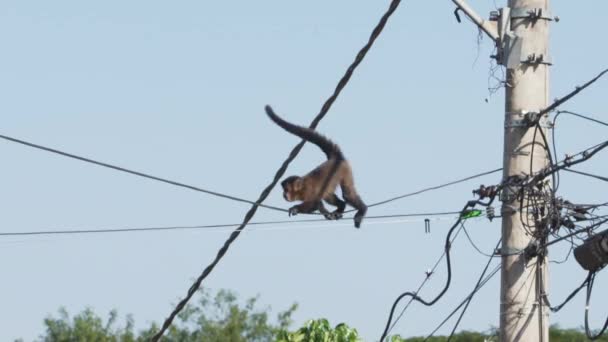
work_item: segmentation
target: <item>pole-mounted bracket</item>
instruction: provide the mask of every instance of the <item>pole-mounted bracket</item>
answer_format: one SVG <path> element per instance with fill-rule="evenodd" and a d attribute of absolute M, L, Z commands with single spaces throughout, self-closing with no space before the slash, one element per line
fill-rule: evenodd
<path fill-rule="evenodd" d="M 540 20 L 555 21 L 559 21 L 559 17 L 553 17 L 548 10 L 541 8 L 525 8 L 521 7 L 513 8 L 505 7 L 497 11 L 490 12 L 490 20 L 484 20 L 463 0 L 451 0 L 457 7 L 455 14 L 458 21 L 460 22 L 460 18 L 457 12 L 461 11 L 465 14 L 484 32 L 494 41 L 497 47 L 497 54 L 491 57 L 496 58 L 498 63 L 510 69 L 515 69 L 522 65 L 534 66 L 543 65 L 552 66 L 551 58 L 543 52 L 534 51 L 534 47 L 527 45 L 524 37 L 516 35 L 511 28 L 511 24 L 513 20 L 522 20 L 530 22 L 533 24 Z"/>
<path fill-rule="evenodd" d="M 547 57 L 544 56 L 544 54 L 537 54 L 533 53 L 524 58 L 521 62 L 522 64 L 535 65 L 543 64 L 546 65 L 552 65 L 552 61 Z"/>
<path fill-rule="evenodd" d="M 506 113 L 506 116 L 504 126 L 506 128 L 527 128 L 534 127 L 538 122 L 541 127 L 549 129 L 553 128 L 549 120 L 545 116 L 539 117 L 539 112 L 533 111 L 523 111 L 519 112 L 512 112 Z M 514 116 L 519 116 L 519 118 L 511 118 Z"/>
<path fill-rule="evenodd" d="M 452 0 L 453 3 L 465 14 L 484 32 L 495 42 L 497 42 L 499 37 L 496 23 L 490 20 L 485 20 L 480 16 L 467 4 L 465 0 Z"/>
<path fill-rule="evenodd" d="M 541 8 L 511 8 L 511 19 L 527 19 L 535 21 L 540 20 L 559 21 L 559 17 L 553 17 L 550 12 Z"/>

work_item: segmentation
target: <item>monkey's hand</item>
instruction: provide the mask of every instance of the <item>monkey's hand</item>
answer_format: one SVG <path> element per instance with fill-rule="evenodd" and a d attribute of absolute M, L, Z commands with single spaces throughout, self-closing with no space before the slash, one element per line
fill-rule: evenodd
<path fill-rule="evenodd" d="M 298 206 L 294 206 L 289 209 L 288 214 L 290 217 L 293 216 L 297 215 L 299 213 L 299 209 Z"/>

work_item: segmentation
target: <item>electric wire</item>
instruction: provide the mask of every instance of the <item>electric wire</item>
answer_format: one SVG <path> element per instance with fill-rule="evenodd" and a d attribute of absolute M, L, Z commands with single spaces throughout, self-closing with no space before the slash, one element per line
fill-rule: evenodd
<path fill-rule="evenodd" d="M 564 169 L 564 171 L 566 171 L 577 174 L 593 178 L 606 182 L 608 182 L 608 177 L 605 177 L 592 174 L 576 170 L 568 169 Z"/>
<path fill-rule="evenodd" d="M 397 305 L 402 299 L 409 296 L 414 300 L 419 302 L 426 306 L 431 306 L 441 299 L 447 291 L 451 284 L 452 273 L 450 253 L 451 245 L 451 237 L 455 229 L 460 226 L 460 224 L 463 219 L 463 215 L 469 207 L 473 207 L 479 202 L 475 201 L 471 201 L 466 204 L 461 211 L 461 215 L 459 217 L 449 230 L 446 237 L 444 249 L 446 257 L 447 271 L 447 278 L 446 283 L 441 291 L 431 300 L 427 301 L 423 299 L 416 294 L 411 292 L 406 292 L 398 296 L 392 305 L 388 319 L 384 330 L 379 341 L 383 342 L 387 336 L 393 317 Z"/>
<path fill-rule="evenodd" d="M 215 191 L 153 175 L 104 162 L 90 158 L 77 155 L 56 149 L 9 136 L 0 134 L 0 138 L 12 142 L 40 150 L 48 152 L 95 165 L 159 182 L 208 194 L 214 196 L 235 201 L 254 205 L 268 209 L 284 212 L 289 212 L 286 209 L 261 203 L 257 204 L 253 201 Z M 367 206 L 370 207 L 375 207 L 401 199 L 421 194 L 427 192 L 443 188 L 494 173 L 503 169 L 501 168 L 496 169 L 480 173 L 450 182 L 426 188 L 394 197 Z M 314 215 L 320 215 L 317 213 L 307 213 Z M 353 210 L 347 210 L 346 213 L 355 211 Z"/>
<path fill-rule="evenodd" d="M 434 274 L 437 268 L 443 259 L 446 255 L 445 249 L 441 255 L 430 270 L 426 272 L 426 277 L 421 283 L 418 288 L 414 293 L 417 295 L 427 283 Z M 407 310 L 414 300 L 414 297 L 411 297 L 399 314 L 393 322 L 387 332 L 387 336 L 391 332 L 396 325 L 401 319 Z M 456 231 L 450 243 L 453 243 L 460 233 L 463 226 Z"/>
<path fill-rule="evenodd" d="M 487 271 L 494 257 L 493 255 L 490 255 L 486 264 L 473 290 L 466 300 L 466 303 L 449 336 L 447 342 L 451 340 L 461 322 L 461 321 L 469 307 L 470 304 L 475 294 L 479 291 L 481 283 L 485 274 Z M 497 265 L 495 269 L 491 274 L 491 275 L 488 279 L 495 274 L 496 274 L 501 267 L 501 265 Z M 502 242 L 502 238 L 496 243 L 495 249 L 497 249 Z"/>
<path fill-rule="evenodd" d="M 606 69 L 601 72 L 595 77 L 581 86 L 576 86 L 575 90 L 563 97 L 558 99 L 552 104 L 546 108 L 540 111 L 539 115 L 541 116 L 550 112 L 554 110 L 563 104 L 594 83 L 602 77 L 607 73 L 608 73 L 608 69 Z"/>
<path fill-rule="evenodd" d="M 484 252 L 475 244 L 463 223 L 461 221 L 461 225 L 464 232 L 469 242 L 474 249 L 480 254 L 487 257 L 494 258 L 498 256 L 494 254 L 489 254 Z"/>
<path fill-rule="evenodd" d="M 257 204 L 263 202 L 285 172 L 288 166 L 291 162 L 298 154 L 305 143 L 304 139 L 293 149 L 288 157 L 277 171 L 271 183 L 265 188 L 256 202 L 246 214 L 242 224 L 237 228 L 233 232 L 218 252 L 212 263 L 207 266 L 189 289 L 185 298 L 181 300 L 170 314 L 165 320 L 159 331 L 152 338 L 152 342 L 157 342 L 169 327 L 176 316 L 184 307 L 200 286 L 202 282 L 211 272 L 223 257 L 231 245 L 238 237 L 242 231 L 254 215 L 258 208 Z M 339 95 L 348 83 L 353 73 L 357 67 L 363 60 L 375 41 L 380 35 L 388 20 L 400 4 L 401 0 L 392 0 L 388 9 L 384 14 L 370 36 L 368 41 L 365 46 L 361 49 L 355 58 L 354 62 L 349 66 L 345 74 L 340 80 L 333 93 L 326 101 L 323 105 L 320 111 L 311 124 L 309 128 L 314 129 L 327 113 Z"/>
<path fill-rule="evenodd" d="M 443 188 L 453 185 L 465 182 L 473 179 L 478 178 L 498 172 L 502 170 L 502 168 L 498 168 L 496 169 L 490 170 L 460 179 L 446 183 L 435 186 L 430 187 L 413 192 L 401 195 L 385 200 L 368 205 L 368 207 L 372 207 L 381 205 L 401 199 L 421 194 L 426 192 Z"/>
<path fill-rule="evenodd" d="M 587 284 L 587 291 L 585 311 L 584 319 L 585 325 L 585 330 L 587 337 L 591 340 L 596 340 L 604 334 L 608 328 L 608 316 L 602 328 L 595 334 L 591 331 L 589 323 L 589 312 L 591 296 L 595 280 L 596 272 L 592 272 L 589 277 L 590 278 Z"/>
<path fill-rule="evenodd" d="M 17 232 L 0 232 L 0 237 L 21 236 L 52 235 L 94 234 L 111 233 L 138 232 L 168 231 L 181 230 L 197 230 L 206 229 L 229 228 L 238 227 L 241 223 L 232 223 L 228 224 L 217 224 L 203 225 L 181 226 L 145 227 L 123 228 L 90 229 L 56 230 L 44 230 Z M 397 218 L 439 216 L 445 216 L 450 218 L 459 212 L 439 212 L 437 213 L 424 213 L 402 214 L 366 216 L 366 219 L 378 219 Z M 292 225 L 300 223 L 313 223 L 326 222 L 329 220 L 323 219 L 306 219 L 304 220 L 288 220 L 268 221 L 250 222 L 249 225 L 257 226 L 283 224 Z M 403 222 L 425 222 L 422 220 L 400 221 Z M 346 217 L 344 220 L 350 219 Z"/>
<path fill-rule="evenodd" d="M 591 272 L 584 280 L 579 287 L 578 287 L 571 292 L 562 303 L 556 306 L 552 306 L 550 302 L 546 293 L 541 292 L 541 297 L 546 306 L 554 313 L 558 312 L 568 303 L 587 285 L 591 278 Z M 544 289 L 544 278 L 541 273 L 540 282 L 541 280 L 541 288 Z"/>
<path fill-rule="evenodd" d="M 571 115 L 579 118 L 594 122 L 601 125 L 608 126 L 608 123 L 599 120 L 583 114 L 577 113 L 570 111 L 565 110 L 563 111 L 558 111 L 554 117 L 551 124 L 552 128 L 552 141 L 553 155 L 557 157 L 557 152 L 555 135 L 556 129 L 557 119 L 563 114 Z M 558 183 L 554 187 L 556 191 L 559 187 L 559 175 L 558 177 Z M 565 170 L 569 171 L 568 169 Z"/>
<path fill-rule="evenodd" d="M 437 331 L 442 327 L 465 305 L 472 299 L 475 294 L 481 290 L 498 272 L 501 268 L 501 265 L 499 264 L 484 278 L 482 274 L 482 276 L 476 285 L 474 290 L 468 295 L 464 299 L 436 328 L 422 341 L 427 341 L 434 336 Z"/>
<path fill-rule="evenodd" d="M 467 305 L 461 314 L 460 318 L 462 318 L 467 307 L 470 302 L 475 294 L 502 268 L 500 264 L 496 266 L 494 270 L 486 277 L 484 278 L 486 272 L 493 258 L 489 258 L 487 263 L 478 281 L 473 290 L 444 320 L 426 337 L 424 341 L 426 341 L 434 335 L 442 326 L 446 324 L 449 319 L 454 316 L 462 306 Z M 458 325 L 458 322 L 452 331 L 452 336 Z M 497 249 L 500 244 L 502 239 L 500 239 L 496 246 Z"/>
<path fill-rule="evenodd" d="M 56 149 L 37 144 L 23 140 L 0 134 L 0 138 L 12 142 L 59 155 L 73 159 L 107 168 L 156 181 L 208 194 L 214 196 L 231 200 L 250 204 L 278 211 L 287 212 L 286 209 L 281 208 L 254 202 L 249 200 L 209 190 L 195 186 L 155 176 L 150 174 L 132 170 L 126 168 L 100 161 L 66 152 Z"/>

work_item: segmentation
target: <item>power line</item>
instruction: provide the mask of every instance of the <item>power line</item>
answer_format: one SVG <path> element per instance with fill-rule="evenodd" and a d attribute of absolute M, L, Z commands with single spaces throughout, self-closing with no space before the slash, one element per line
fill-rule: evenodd
<path fill-rule="evenodd" d="M 577 174 L 582 175 L 600 180 L 606 182 L 608 182 L 608 177 L 606 177 L 595 175 L 588 173 L 580 171 L 569 169 L 563 169 L 566 171 Z"/>
<path fill-rule="evenodd" d="M 175 186 L 188 189 L 231 200 L 250 204 L 278 211 L 287 212 L 286 209 L 281 208 L 254 202 L 249 200 L 209 190 L 195 186 L 163 178 L 111 164 L 80 156 L 30 142 L 0 134 L 0 138 L 9 141 L 37 149 L 56 154 L 73 159 L 107 168 L 126 173 Z"/>
<path fill-rule="evenodd" d="M 557 129 L 556 128 L 557 119 L 563 114 L 571 115 L 576 117 L 590 121 L 601 125 L 608 126 L 608 123 L 599 120 L 583 114 L 577 113 L 570 111 L 557 111 L 557 113 L 554 117 L 552 123 L 553 128 L 551 132 L 552 136 L 552 141 L 553 155 L 557 158 L 557 152 L 555 134 Z M 554 188 L 556 192 L 559 187 L 559 173 L 557 176 L 557 184 L 554 183 Z"/>
<path fill-rule="evenodd" d="M 558 116 L 562 114 L 566 114 L 574 116 L 590 121 L 597 123 L 601 125 L 608 126 L 608 123 L 591 117 L 589 116 L 574 112 L 565 110 L 563 111 L 559 110 L 561 111 L 557 111 L 557 113 L 553 121 L 554 125 Z"/>
<path fill-rule="evenodd" d="M 559 99 L 558 99 L 552 104 L 543 110 L 539 112 L 539 117 L 552 111 L 575 96 L 580 92 L 588 87 L 594 83 L 602 77 L 608 72 L 608 68 L 598 74 L 597 76 L 592 79 L 581 86 L 577 86 L 574 91 Z"/>
<path fill-rule="evenodd" d="M 589 275 L 589 279 L 587 283 L 587 291 L 585 311 L 584 319 L 585 325 L 585 331 L 588 338 L 592 340 L 596 340 L 597 339 L 604 334 L 604 333 L 608 328 L 608 316 L 602 328 L 595 335 L 591 330 L 589 324 L 589 312 L 591 296 L 594 284 L 596 273 L 594 272 Z"/>
<path fill-rule="evenodd" d="M 476 251 L 480 254 L 484 256 L 492 258 L 497 257 L 496 255 L 492 254 L 488 254 L 482 251 L 478 247 L 473 241 L 471 237 L 463 223 L 461 222 L 462 227 L 469 242 Z"/>
<path fill-rule="evenodd" d="M 392 320 L 396 307 L 401 300 L 406 297 L 410 297 L 414 300 L 419 302 L 426 306 L 433 306 L 438 300 L 442 298 L 449 288 L 451 284 L 452 273 L 450 253 L 451 245 L 451 237 L 455 229 L 459 226 L 463 219 L 463 215 L 469 207 L 473 207 L 480 202 L 478 201 L 469 201 L 463 208 L 459 217 L 449 230 L 446 237 L 444 249 L 446 257 L 447 271 L 447 280 L 442 290 L 432 300 L 426 301 L 420 297 L 416 293 L 406 292 L 398 296 L 392 305 L 388 319 L 384 330 L 379 341 L 383 342 L 387 335 L 391 325 Z"/>
<path fill-rule="evenodd" d="M 236 224 L 218 224 L 204 225 L 182 226 L 143 227 L 129 228 L 84 229 L 64 230 L 47 230 L 16 232 L 0 232 L 0 237 L 19 236 L 54 235 L 96 234 L 111 233 L 138 232 L 169 231 L 180 230 L 193 230 L 210 229 L 238 227 L 240 223 Z M 445 216 L 458 214 L 458 212 L 440 212 L 436 213 L 424 213 L 402 214 L 387 215 L 367 216 L 366 219 L 376 219 L 399 218 L 429 216 Z M 249 225 L 257 226 L 283 224 L 287 224 L 291 225 L 299 223 L 304 223 L 327 222 L 327 219 L 308 219 L 306 220 L 290 220 L 270 221 L 250 222 Z M 418 222 L 425 222 L 422 220 L 411 220 L 407 221 L 395 221 L 395 223 Z M 332 224 L 329 227 L 338 225 Z"/>
<path fill-rule="evenodd" d="M 161 328 L 152 338 L 152 342 L 157 342 L 168 328 L 177 314 L 181 311 L 186 304 L 198 289 L 204 279 L 208 276 L 223 257 L 231 245 L 237 238 L 256 212 L 259 204 L 264 201 L 274 187 L 285 172 L 288 166 L 291 162 L 298 154 L 306 142 L 303 140 L 293 149 L 288 157 L 277 171 L 271 183 L 264 189 L 255 203 L 246 214 L 242 224 L 237 228 L 233 232 L 218 252 L 214 260 L 203 271 L 189 289 L 185 298 L 180 301 L 164 322 Z M 345 74 L 340 80 L 333 93 L 325 102 L 320 111 L 311 124 L 309 128 L 314 129 L 327 113 L 339 95 L 348 83 L 353 73 L 357 67 L 363 60 L 375 41 L 380 35 L 388 20 L 400 4 L 401 0 L 392 0 L 388 9 L 375 27 L 366 44 L 359 52 L 355 58 L 354 62 L 349 66 Z"/>
<path fill-rule="evenodd" d="M 432 337 L 433 337 L 435 333 L 453 317 L 456 313 L 461 308 L 472 300 L 473 296 L 483 288 L 497 273 L 501 269 L 501 265 L 497 265 L 492 271 L 489 275 L 484 278 L 485 269 L 480 278 L 473 291 L 468 295 L 464 299 L 430 334 L 426 337 L 424 341 L 426 341 Z"/>
<path fill-rule="evenodd" d="M 192 185 L 156 176 L 146 173 L 129 169 L 119 166 L 70 153 L 49 147 L 37 144 L 20 139 L 0 134 L 0 138 L 5 140 L 23 145 L 40 150 L 56 154 L 73 159 L 133 175 L 187 189 L 208 194 L 214 196 L 239 202 L 246 203 L 273 210 L 284 212 L 288 212 L 288 210 L 283 208 L 264 204 L 257 204 L 253 201 L 218 192 L 209 190 Z M 401 195 L 369 205 L 368 207 L 372 207 L 381 205 L 401 199 L 421 194 L 427 192 L 443 188 L 477 178 L 500 171 L 503 168 L 498 168 L 439 185 L 426 188 L 409 193 Z M 351 212 L 355 210 L 348 210 L 345 212 Z M 312 213 L 313 215 L 319 213 Z"/>
<path fill-rule="evenodd" d="M 418 295 L 422 289 L 427 283 L 434 274 L 437 268 L 445 256 L 446 254 L 445 249 L 441 255 L 430 270 L 426 272 L 426 277 L 421 283 L 418 288 L 414 293 L 414 294 Z M 414 297 L 411 297 L 407 304 L 403 308 L 400 313 L 391 325 L 386 334 L 388 335 L 393 329 L 403 316 L 407 310 L 414 300 Z M 450 243 L 452 244 L 458 236 L 463 226 L 456 231 Z"/>
<path fill-rule="evenodd" d="M 461 322 L 461 321 L 469 307 L 470 304 L 474 296 L 485 284 L 485 281 L 482 286 L 483 278 L 489 267 L 492 260 L 493 260 L 494 256 L 490 255 L 482 273 L 479 278 L 473 290 L 466 300 L 466 303 L 462 311 L 448 338 L 447 342 L 451 340 Z M 498 271 L 502 267 L 499 264 L 487 279 L 486 282 L 494 276 Z M 495 247 L 496 250 L 502 242 L 502 238 L 498 240 L 498 241 Z"/>
<path fill-rule="evenodd" d="M 368 205 L 368 207 L 372 207 L 377 206 L 415 195 L 421 194 L 426 192 L 443 188 L 477 178 L 492 174 L 502 170 L 502 168 L 499 168 L 487 171 L 457 180 L 435 186 L 430 187 L 413 192 L 397 196 L 392 198 Z"/>

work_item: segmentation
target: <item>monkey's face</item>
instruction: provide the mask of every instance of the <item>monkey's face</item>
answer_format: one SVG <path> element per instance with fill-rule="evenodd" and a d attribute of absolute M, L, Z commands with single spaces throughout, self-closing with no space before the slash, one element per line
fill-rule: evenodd
<path fill-rule="evenodd" d="M 302 190 L 302 181 L 301 177 L 295 176 L 290 176 L 284 180 L 281 184 L 283 191 L 283 196 L 286 201 L 290 202 L 298 200 L 301 196 L 299 195 Z"/>

